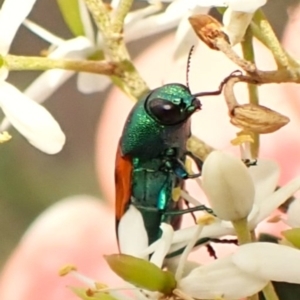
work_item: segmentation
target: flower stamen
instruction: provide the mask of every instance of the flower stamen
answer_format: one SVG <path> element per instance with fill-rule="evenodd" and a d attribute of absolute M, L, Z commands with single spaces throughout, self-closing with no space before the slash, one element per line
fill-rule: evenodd
<path fill-rule="evenodd" d="M 204 226 L 203 223 L 202 225 L 200 220 L 198 225 L 197 228 L 192 237 L 185 248 L 180 258 L 177 269 L 175 275 L 176 282 L 177 281 L 179 281 L 182 277 L 186 263 L 188 256 L 193 249 L 201 233 Z"/>

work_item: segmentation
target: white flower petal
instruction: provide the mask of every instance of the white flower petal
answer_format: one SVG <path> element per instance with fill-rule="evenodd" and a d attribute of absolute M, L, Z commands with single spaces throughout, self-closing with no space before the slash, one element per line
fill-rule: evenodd
<path fill-rule="evenodd" d="M 76 72 L 72 71 L 62 70 L 52 69 L 54 70 L 49 70 L 43 73 L 33 81 L 30 85 L 24 92 L 28 97 L 39 103 L 41 103 L 49 97 L 63 84 Z M 51 58 L 76 58 L 78 59 L 86 57 L 86 51 L 89 51 L 91 45 L 90 41 L 83 37 L 78 37 L 73 39 L 66 41 L 56 48 L 49 56 Z M 0 126 L 0 130 L 5 130 L 10 126 L 9 122 L 6 117 L 2 122 Z"/>
<path fill-rule="evenodd" d="M 202 172 L 203 178 L 202 182 L 203 188 L 207 196 L 213 210 L 220 219 L 232 221 L 247 217 L 251 210 L 254 200 L 255 191 L 253 181 L 245 164 L 241 162 L 241 160 L 231 155 L 218 151 L 213 151 L 207 158 L 204 163 Z"/>
<path fill-rule="evenodd" d="M 300 228 L 300 199 L 295 199 L 289 206 L 287 213 L 287 219 L 286 223 L 290 226 L 296 228 Z"/>
<path fill-rule="evenodd" d="M 156 2 L 152 4 L 154 5 L 150 5 L 144 8 L 133 11 L 128 14 L 125 19 L 125 24 L 127 29 L 129 28 L 137 22 L 141 21 L 146 17 L 156 13 L 162 9 L 162 6 L 160 2 Z"/>
<path fill-rule="evenodd" d="M 72 71 L 62 70 L 57 70 L 53 69 L 45 72 L 32 82 L 32 84 L 26 89 L 24 93 L 31 98 L 40 103 L 42 102 L 50 96 L 67 80 L 76 72 Z M 83 37 L 78 37 L 73 39 L 66 41 L 59 45 L 54 51 L 50 53 L 48 57 L 57 59 L 62 58 L 66 58 L 81 59 L 85 58 L 91 46 L 91 42 L 87 39 Z"/>
<path fill-rule="evenodd" d="M 0 85 L 0 105 L 4 113 L 13 126 L 34 146 L 44 152 L 50 154 L 55 154 L 61 150 L 65 142 L 65 136 L 59 125 L 47 110 L 22 93 L 13 86 L 3 81 Z"/>
<path fill-rule="evenodd" d="M 230 235 L 235 234 L 235 231 L 232 226 L 230 222 L 225 222 L 221 221 L 223 222 L 216 222 L 212 224 L 208 225 L 203 228 L 199 237 L 199 241 L 200 239 L 209 238 L 218 238 L 226 235 Z M 172 245 L 169 252 L 170 253 L 174 252 L 180 249 L 183 249 L 194 235 L 198 227 L 197 225 L 193 226 L 192 226 L 175 231 L 174 234 Z"/>
<path fill-rule="evenodd" d="M 258 160 L 257 165 L 252 167 L 248 168 L 250 174 L 254 182 L 255 188 L 255 203 L 259 203 L 272 193 L 274 192 L 279 180 L 280 172 L 279 165 L 275 161 L 269 160 Z"/>
<path fill-rule="evenodd" d="M 160 33 L 173 28 L 177 26 L 181 18 L 182 17 L 175 17 L 169 16 L 169 18 L 164 18 L 166 17 L 162 14 L 158 14 L 160 15 L 151 16 L 143 20 L 144 21 L 135 26 L 130 26 L 126 32 L 126 25 L 125 27 L 125 31 L 126 33 L 124 37 L 125 41 L 128 42 L 134 41 L 139 39 L 143 37 L 151 36 L 151 35 Z"/>
<path fill-rule="evenodd" d="M 259 215 L 260 211 L 259 213 L 260 208 L 258 204 L 254 203 L 251 211 L 247 218 L 250 228 L 253 229 L 259 224 L 257 223 L 256 222 L 257 218 L 258 220 Z"/>
<path fill-rule="evenodd" d="M 9 50 L 10 46 L 15 35 L 20 26 L 32 9 L 33 5 L 35 4 L 36 0 L 5 0 L 1 7 L 0 16 L 0 54 L 7 54 Z"/>
<path fill-rule="evenodd" d="M 197 229 L 194 234 L 194 236 L 190 240 L 184 250 L 180 258 L 180 259 L 177 270 L 176 269 L 175 277 L 176 281 L 179 281 L 183 276 L 185 269 L 185 265 L 188 259 L 189 254 L 191 253 L 194 247 L 195 247 L 204 226 L 199 224 Z"/>
<path fill-rule="evenodd" d="M 110 77 L 104 75 L 88 73 L 87 73 L 82 72 L 78 74 L 77 81 L 77 87 L 80 92 L 86 94 L 103 91 L 104 90 L 111 84 L 111 80 Z"/>
<path fill-rule="evenodd" d="M 227 257 L 216 260 L 209 264 L 196 268 L 186 277 L 181 280 L 178 285 L 178 288 L 188 295 L 198 299 L 238 299 L 253 295 L 262 289 L 267 284 L 268 280 L 261 279 L 243 272 L 231 262 L 231 257 Z"/>
<path fill-rule="evenodd" d="M 164 223 L 162 223 L 160 227 L 162 231 L 162 235 L 159 241 L 158 245 L 156 249 L 151 257 L 150 262 L 161 268 L 163 264 L 165 258 L 170 248 L 172 241 L 174 231 L 171 225 Z"/>
<path fill-rule="evenodd" d="M 146 230 L 144 224 L 143 218 L 140 212 L 131 204 L 128 209 L 122 217 L 119 223 L 118 228 L 118 234 L 120 253 L 126 254 L 146 259 L 147 257 L 141 255 L 142 251 L 146 249 L 148 245 L 148 238 Z"/>
<path fill-rule="evenodd" d="M 50 70 L 43 73 L 32 82 L 24 92 L 27 96 L 31 98 L 35 101 L 39 103 L 43 102 L 48 98 L 62 85 L 75 73 L 74 71 L 58 70 Z"/>
<path fill-rule="evenodd" d="M 171 273 L 175 274 L 175 273 L 177 269 L 180 258 L 180 256 L 176 256 L 174 257 L 165 259 L 164 264 Z M 186 277 L 192 270 L 200 266 L 200 264 L 194 261 L 189 261 L 189 260 L 185 262 L 185 263 L 183 272 L 182 277 Z"/>
<path fill-rule="evenodd" d="M 230 44 L 233 46 L 242 41 L 246 31 L 252 19 L 253 15 L 252 13 L 248 13 L 240 12 L 234 10 L 229 7 L 228 7 L 223 16 L 223 26 L 224 24 L 223 30 L 227 35 L 230 41 Z"/>
<path fill-rule="evenodd" d="M 180 22 L 176 32 L 175 39 L 174 52 L 173 57 L 174 55 L 174 60 L 177 61 L 182 58 L 186 59 L 186 54 L 188 53 L 192 46 L 196 46 L 199 42 L 199 40 L 197 36 L 191 26 L 188 20 L 188 16 L 195 14 L 204 14 L 208 13 L 209 9 L 208 8 L 200 7 L 197 6 L 186 14 L 187 15 L 183 16 Z"/>
<path fill-rule="evenodd" d="M 84 27 L 84 31 L 85 35 L 90 42 L 91 40 L 91 43 L 95 44 L 95 36 L 91 19 L 89 12 L 84 1 L 83 0 L 79 0 L 78 5 L 79 3 L 79 7 L 80 13 L 81 21 Z"/>
<path fill-rule="evenodd" d="M 232 260 L 236 266 L 245 272 L 259 278 L 270 281 L 276 281 L 294 283 L 300 284 L 300 250 L 285 246 L 272 243 L 257 242 L 257 243 L 246 244 L 239 247 L 236 253 L 232 254 Z"/>
<path fill-rule="evenodd" d="M 249 217 L 249 224 L 250 228 L 253 228 L 259 223 L 269 216 L 276 209 L 282 204 L 291 196 L 297 191 L 300 189 L 300 177 L 299 177 L 292 180 L 269 196 L 264 199 L 259 205 L 259 209 L 258 214 L 257 214 L 253 217 L 250 219 Z"/>
<path fill-rule="evenodd" d="M 177 26 L 182 18 L 186 13 L 188 9 L 186 2 L 186 0 L 175 0 L 169 5 L 164 13 L 158 14 L 144 19 L 143 22 L 137 22 L 133 24 L 130 24 L 128 28 L 125 23 L 125 30 L 124 28 L 125 35 L 124 37 L 127 43 L 136 40 L 140 38 L 145 37 L 165 31 L 173 28 Z"/>
<path fill-rule="evenodd" d="M 61 38 L 52 33 L 41 26 L 35 23 L 30 20 L 26 19 L 25 21 L 24 19 L 23 25 L 32 32 L 38 36 L 52 45 L 58 46 L 64 42 L 65 41 Z"/>
<path fill-rule="evenodd" d="M 114 9 L 115 9 L 119 6 L 120 0 L 112 0 L 110 4 L 110 6 Z"/>
<path fill-rule="evenodd" d="M 75 38 L 68 40 L 65 41 L 61 44 L 53 51 L 48 55 L 49 58 L 53 58 L 53 59 L 65 57 L 70 58 L 86 58 L 86 57 L 90 52 L 93 45 L 90 40 L 89 40 L 85 37 L 80 36 Z"/>

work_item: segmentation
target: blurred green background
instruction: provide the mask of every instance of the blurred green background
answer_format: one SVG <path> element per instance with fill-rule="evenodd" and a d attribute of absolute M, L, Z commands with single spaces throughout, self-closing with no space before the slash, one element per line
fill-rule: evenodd
<path fill-rule="evenodd" d="M 9 129 L 14 138 L 8 143 L 1 145 L 0 176 L 0 265 L 1 267 L 28 226 L 40 212 L 53 203 L 68 196 L 79 194 L 88 194 L 100 197 L 101 193 L 97 184 L 96 174 L 94 166 L 94 141 L 96 126 L 101 116 L 101 112 L 108 90 L 102 93 L 95 93 L 91 95 L 84 95 L 79 93 L 76 88 L 76 77 L 73 77 L 48 99 L 44 104 L 60 124 L 67 136 L 67 142 L 62 152 L 54 156 L 49 156 L 37 150 L 28 144 L 14 129 Z M 67 39 L 73 37 L 65 25 L 54 0 L 37 0 L 29 19 L 39 24 L 59 36 Z M 41 50 L 47 49 L 49 45 L 23 27 L 18 32 L 11 49 L 11 54 L 28 55 L 39 55 Z M 295 0 L 269 0 L 267 5 L 264 9 L 270 21 L 274 25 L 277 34 L 281 37 L 288 15 L 287 8 L 299 2 Z M 9 81 L 21 89 L 25 89 L 40 72 L 10 72 Z M 129 45 L 130 52 L 133 58 L 161 35 L 157 35 L 150 38 L 140 40 Z M 145 5 L 145 1 L 135 1 L 136 7 Z M 4 1 L 0 1 L 1 6 Z"/>

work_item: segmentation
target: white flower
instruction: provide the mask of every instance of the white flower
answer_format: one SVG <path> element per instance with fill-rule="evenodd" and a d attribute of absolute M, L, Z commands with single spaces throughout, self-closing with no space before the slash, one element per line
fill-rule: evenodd
<path fill-rule="evenodd" d="M 282 204 L 300 188 L 300 179 L 299 177 L 292 180 L 288 183 L 275 191 L 278 183 L 279 173 L 279 167 L 274 161 L 268 160 L 258 160 L 256 166 L 252 166 L 247 169 L 253 181 L 248 181 L 248 183 L 251 187 L 244 186 L 245 191 L 251 190 L 254 183 L 255 194 L 251 211 L 247 217 L 249 230 L 254 230 L 259 223 L 266 219 Z M 217 238 L 228 235 L 234 235 L 235 231 L 231 222 L 226 221 L 216 218 L 214 223 L 204 227 L 199 237 L 199 243 L 205 243 L 207 238 Z M 170 248 L 169 253 L 174 253 L 174 252 L 184 248 L 193 237 L 198 226 L 190 226 L 192 227 L 185 228 L 175 231 L 171 247 Z M 229 176 L 236 176 L 231 172 L 235 171 L 229 166 L 224 169 L 224 173 L 223 176 L 227 181 Z M 231 191 L 237 191 L 242 202 L 244 197 L 248 197 L 248 195 L 240 195 L 239 191 L 239 187 L 234 187 L 239 184 L 233 181 L 232 184 Z M 153 252 L 157 246 L 158 241 L 148 247 L 147 252 L 149 254 Z M 227 191 L 221 190 L 215 193 L 220 194 L 220 202 L 224 199 Z M 215 187 L 221 188 L 222 184 L 213 182 Z M 230 204 L 224 203 L 224 205 L 228 205 L 230 209 Z M 224 181 L 225 179 L 220 179 L 220 181 Z"/>
<path fill-rule="evenodd" d="M 202 184 L 204 190 L 207 196 L 212 208 L 218 217 L 224 220 L 235 221 L 247 217 L 251 210 L 254 202 L 255 189 L 253 181 L 247 167 L 245 165 L 241 160 L 231 155 L 218 151 L 213 151 L 207 158 L 204 164 L 202 173 L 203 177 Z"/>
<path fill-rule="evenodd" d="M 198 299 L 214 299 L 218 298 L 227 299 L 238 299 L 250 296 L 258 292 L 264 288 L 269 281 L 274 281 L 294 283 L 300 284 L 300 270 L 298 262 L 300 261 L 300 251 L 289 247 L 271 243 L 253 243 L 240 246 L 235 253 L 227 257 L 219 259 L 209 264 L 196 268 L 188 275 L 179 281 L 178 288 L 188 295 Z"/>
<path fill-rule="evenodd" d="M 22 93 L 12 85 L 5 81 L 8 75 L 8 71 L 6 67 L 2 65 L 0 72 L 1 81 L 0 84 L 0 106 L 9 121 L 33 146 L 49 154 L 53 154 L 59 152 L 62 148 L 65 142 L 65 136 L 61 130 L 59 125 L 53 118 L 47 110 Z M 5 0 L 1 8 L 0 17 L 0 54 L 5 57 L 9 50 L 13 39 L 19 27 L 31 10 L 36 0 L 19 1 L 17 0 Z"/>
<path fill-rule="evenodd" d="M 253 181 L 248 181 L 249 186 L 244 186 L 245 191 L 252 190 L 252 183 L 254 186 L 255 190 L 252 209 L 248 217 L 248 223 L 251 230 L 255 228 L 259 223 L 265 219 L 291 196 L 298 190 L 300 189 L 300 178 L 298 177 L 292 180 L 288 183 L 275 191 L 279 176 L 279 167 L 275 162 L 268 160 L 258 160 L 256 166 L 252 166 L 247 169 Z M 228 179 L 229 176 L 236 176 L 232 174 L 233 169 L 229 166 L 224 171 L 223 176 L 224 176 L 223 180 Z M 237 192 L 240 190 L 236 187 L 232 187 L 232 192 L 236 188 Z M 247 200 L 248 195 L 240 196 Z M 239 181 L 234 184 L 239 185 Z M 230 224 L 226 223 L 228 228 Z M 224 189 L 222 193 L 226 193 Z M 233 196 L 240 195 L 238 194 Z"/>

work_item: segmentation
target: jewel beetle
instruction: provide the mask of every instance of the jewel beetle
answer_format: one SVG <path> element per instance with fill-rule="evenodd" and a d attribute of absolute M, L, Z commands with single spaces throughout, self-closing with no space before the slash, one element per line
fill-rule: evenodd
<path fill-rule="evenodd" d="M 217 91 L 192 94 L 188 85 L 176 83 L 166 84 L 147 93 L 133 107 L 125 123 L 116 154 L 115 176 L 116 198 L 116 226 L 118 237 L 118 224 L 131 204 L 140 211 L 148 237 L 148 246 L 160 237 L 160 226 L 163 221 L 172 225 L 175 230 L 179 229 L 182 215 L 192 210 L 183 209 L 183 200 L 173 201 L 172 192 L 175 188 L 183 188 L 185 179 L 192 178 L 201 174 L 189 175 L 185 167 L 185 161 L 189 155 L 201 171 L 202 161 L 189 152 L 186 147 L 187 140 L 191 135 L 191 122 L 190 117 L 197 111 L 201 110 L 200 96 L 219 95 L 224 85 L 231 76 L 230 74 L 221 84 Z M 192 208 L 200 211 L 204 206 Z"/>

